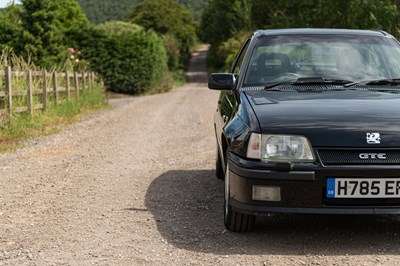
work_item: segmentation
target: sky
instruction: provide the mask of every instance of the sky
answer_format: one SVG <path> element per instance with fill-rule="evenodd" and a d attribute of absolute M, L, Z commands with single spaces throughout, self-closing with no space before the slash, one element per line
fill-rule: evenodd
<path fill-rule="evenodd" d="M 8 4 L 9 3 L 13 1 L 11 0 L 0 0 L 0 8 L 6 7 Z M 17 0 L 15 0 L 15 3 L 19 3 L 19 1 Z"/>

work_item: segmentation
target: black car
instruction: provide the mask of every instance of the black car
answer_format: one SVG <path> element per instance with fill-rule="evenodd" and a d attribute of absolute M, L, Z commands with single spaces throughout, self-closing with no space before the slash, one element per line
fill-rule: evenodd
<path fill-rule="evenodd" d="M 217 142 L 217 154 L 216 169 L 217 177 L 225 180 L 225 192 L 224 221 L 227 229 L 238 232 L 251 230 L 257 215 L 277 213 L 352 214 L 400 214 L 400 46 L 397 40 L 385 31 L 374 31 L 323 29 L 286 29 L 282 30 L 263 30 L 255 32 L 243 45 L 236 57 L 229 73 L 217 73 L 209 75 L 209 89 L 221 90 L 215 121 L 215 130 Z"/>

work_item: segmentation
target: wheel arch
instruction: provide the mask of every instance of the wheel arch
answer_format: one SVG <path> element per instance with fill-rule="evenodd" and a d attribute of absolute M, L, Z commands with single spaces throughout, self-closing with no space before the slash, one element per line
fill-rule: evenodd
<path fill-rule="evenodd" d="M 225 135 L 223 134 L 221 134 L 221 149 L 222 149 L 220 154 L 222 154 L 223 164 L 224 173 L 226 171 L 227 159 L 228 142 Z"/>

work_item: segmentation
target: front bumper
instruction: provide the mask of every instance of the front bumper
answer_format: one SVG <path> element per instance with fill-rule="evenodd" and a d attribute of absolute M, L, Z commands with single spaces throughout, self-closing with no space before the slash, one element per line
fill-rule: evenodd
<path fill-rule="evenodd" d="M 347 214 L 400 214 L 400 198 L 378 199 L 328 199 L 326 196 L 326 179 L 329 177 L 356 177 L 360 178 L 365 177 L 373 178 L 386 177 L 400 177 L 400 166 L 395 166 L 385 167 L 381 166 L 371 167 L 360 166 L 348 167 L 324 167 L 316 164 L 298 165 L 293 166 L 287 169 L 281 166 L 264 166 L 260 163 L 245 160 L 230 153 L 228 157 L 230 176 L 230 196 L 229 205 L 235 210 L 242 213 L 259 215 L 271 213 Z M 281 197 L 281 201 L 263 201 L 253 200 L 252 196 L 253 186 L 263 186 L 280 187 Z"/>

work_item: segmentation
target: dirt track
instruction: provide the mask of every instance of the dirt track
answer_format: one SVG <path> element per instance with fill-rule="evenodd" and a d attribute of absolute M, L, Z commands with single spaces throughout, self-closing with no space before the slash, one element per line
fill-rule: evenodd
<path fill-rule="evenodd" d="M 214 177 L 215 143 L 212 124 L 212 118 L 219 93 L 207 90 L 205 83 L 204 61 L 205 51 L 200 51 L 195 56 L 187 77 L 192 82 L 183 87 L 164 94 L 111 101 L 113 109 L 88 117 L 81 123 L 68 127 L 60 134 L 31 141 L 26 148 L 13 153 L 0 155 L 0 265 L 216 265 L 400 265 L 400 222 L 397 217 L 286 215 L 259 218 L 254 233 L 236 234 L 225 231 L 222 220 L 223 184 Z"/>

